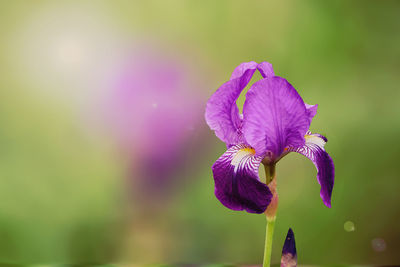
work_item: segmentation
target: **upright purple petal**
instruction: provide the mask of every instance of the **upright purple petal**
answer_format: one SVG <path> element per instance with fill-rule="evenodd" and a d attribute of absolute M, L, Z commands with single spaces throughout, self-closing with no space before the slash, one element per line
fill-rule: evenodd
<path fill-rule="evenodd" d="M 306 108 L 310 118 L 311 119 L 316 115 L 318 106 L 317 104 L 315 105 L 304 104 L 306 105 Z"/>
<path fill-rule="evenodd" d="M 258 64 L 256 62 L 252 61 L 250 62 L 246 62 L 242 63 L 237 67 L 234 70 L 231 75 L 230 80 L 236 79 L 237 78 L 241 78 L 246 71 L 250 69 L 256 69 Z M 250 76 L 246 76 L 247 80 L 245 78 L 244 82 L 247 84 L 250 80 L 252 76 L 251 74 Z"/>
<path fill-rule="evenodd" d="M 324 147 L 327 141 L 326 137 L 319 134 L 313 134 L 308 131 L 305 137 L 306 142 L 304 146 L 299 147 L 295 148 L 289 148 L 289 151 L 294 151 L 299 153 L 307 157 L 313 162 L 317 169 L 317 180 L 321 186 L 320 195 L 325 205 L 330 208 L 331 206 L 331 197 L 334 184 L 334 178 L 335 174 L 334 165 L 333 161 L 329 155 L 325 150 Z"/>
<path fill-rule="evenodd" d="M 285 79 L 275 76 L 276 77 L 267 78 L 254 83 L 247 93 L 243 111 L 244 118 L 243 121 L 243 134 L 248 144 L 255 148 L 257 156 L 263 155 L 267 152 L 272 153 L 272 158 L 278 158 L 287 146 L 292 146 L 296 147 L 304 145 L 305 141 L 304 136 L 308 129 L 310 124 L 310 119 L 305 105 L 302 99 L 295 89 Z"/>
<path fill-rule="evenodd" d="M 212 168 L 215 184 L 215 194 L 218 200 L 226 207 L 233 210 L 245 210 L 250 213 L 263 213 L 271 201 L 272 195 L 267 185 L 259 181 L 258 170 L 262 158 L 254 156 L 254 150 L 251 148 L 244 145 L 236 145 L 228 149 L 214 164 Z"/>
<path fill-rule="evenodd" d="M 297 265 L 297 255 L 295 241 L 294 234 L 291 228 L 289 228 L 285 241 L 282 251 L 281 266 L 282 267 L 296 267 Z"/>
<path fill-rule="evenodd" d="M 235 144 L 239 143 L 242 139 L 241 129 L 242 125 L 242 121 L 236 102 L 242 90 L 247 86 L 257 67 L 257 63 L 255 62 L 241 63 L 233 72 L 230 80 L 222 85 L 210 98 L 207 104 L 205 118 L 210 128 L 215 131 L 216 136 L 229 145 Z"/>
<path fill-rule="evenodd" d="M 262 62 L 258 64 L 257 68 L 264 79 L 265 78 L 276 76 L 274 74 L 273 68 L 271 63 L 267 62 Z"/>

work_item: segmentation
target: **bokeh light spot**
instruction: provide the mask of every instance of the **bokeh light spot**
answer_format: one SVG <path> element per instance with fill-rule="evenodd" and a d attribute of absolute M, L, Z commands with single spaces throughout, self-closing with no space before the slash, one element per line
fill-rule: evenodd
<path fill-rule="evenodd" d="M 344 230 L 348 232 L 356 231 L 355 230 L 355 226 L 353 222 L 351 221 L 346 221 L 344 224 Z"/>
<path fill-rule="evenodd" d="M 386 241 L 385 243 L 384 239 L 380 238 L 376 238 L 371 241 L 372 248 L 377 252 L 382 252 L 386 250 Z"/>

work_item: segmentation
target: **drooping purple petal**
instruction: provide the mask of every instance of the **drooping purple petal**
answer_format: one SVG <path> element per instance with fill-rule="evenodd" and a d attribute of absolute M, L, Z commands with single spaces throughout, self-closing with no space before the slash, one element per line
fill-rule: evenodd
<path fill-rule="evenodd" d="M 255 148 L 257 156 L 263 155 L 267 152 L 272 153 L 274 158 L 278 158 L 287 146 L 292 146 L 296 147 L 303 146 L 305 142 L 304 136 L 308 129 L 310 124 L 310 118 L 303 100 L 291 84 L 281 77 L 274 76 L 274 77 L 263 79 L 253 84 L 246 95 L 246 99 L 243 110 L 244 119 L 243 120 L 243 132 L 245 139 L 251 146 Z"/>
<path fill-rule="evenodd" d="M 306 105 L 306 108 L 310 118 L 311 119 L 315 116 L 317 112 L 318 106 L 317 104 L 315 105 L 304 104 Z"/>
<path fill-rule="evenodd" d="M 262 62 L 258 64 L 257 68 L 262 76 L 263 78 L 272 77 L 274 76 L 274 73 L 273 68 L 271 63 L 267 62 Z"/>
<path fill-rule="evenodd" d="M 306 142 L 304 146 L 295 148 L 289 148 L 289 151 L 294 151 L 299 153 L 307 157 L 313 162 L 317 169 L 317 180 L 321 186 L 320 195 L 325 205 L 330 208 L 331 206 L 331 197 L 334 184 L 334 177 L 335 173 L 333 160 L 325 150 L 324 147 L 327 141 L 326 137 L 319 134 L 313 134 L 308 131 L 305 137 Z"/>
<path fill-rule="evenodd" d="M 216 136 L 226 143 L 228 146 L 239 143 L 242 138 L 241 130 L 242 122 L 236 102 L 241 92 L 247 85 L 254 73 L 257 67 L 257 62 L 247 62 L 239 65 L 233 72 L 230 80 L 222 85 L 210 98 L 207 104 L 205 116 L 207 123 L 211 129 L 215 131 Z"/>
<path fill-rule="evenodd" d="M 258 170 L 262 158 L 254 156 L 254 150 L 251 148 L 244 145 L 235 145 L 228 149 L 214 164 L 212 168 L 215 184 L 215 194 L 218 200 L 226 207 L 233 210 L 245 210 L 250 213 L 263 213 L 271 201 L 272 195 L 267 185 L 259 181 Z"/>
<path fill-rule="evenodd" d="M 282 251 L 281 266 L 282 267 L 296 267 L 297 265 L 297 255 L 295 241 L 294 234 L 291 228 L 289 228 L 285 241 Z"/>

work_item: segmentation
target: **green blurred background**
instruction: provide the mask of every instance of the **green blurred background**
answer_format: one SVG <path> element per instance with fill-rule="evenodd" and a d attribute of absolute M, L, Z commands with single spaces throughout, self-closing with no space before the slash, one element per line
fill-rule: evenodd
<path fill-rule="evenodd" d="M 313 164 L 298 154 L 291 154 L 278 164 L 277 173 L 280 201 L 274 239 L 273 262 L 278 263 L 286 232 L 290 226 L 295 232 L 299 264 L 400 264 L 400 176 L 399 154 L 400 116 L 400 34 L 400 1 L 244 1 L 211 0 L 195 1 L 0 1 L 0 262 L 7 263 L 188 263 L 215 263 L 260 264 L 262 259 L 265 225 L 265 216 L 227 210 L 214 198 L 211 165 L 226 149 L 202 120 L 206 100 L 242 61 L 271 61 L 277 74 L 292 83 L 306 102 L 320 105 L 310 130 L 324 134 L 330 139 L 326 147 L 336 164 L 336 177 L 331 210 L 326 208 L 319 197 L 319 189 Z M 168 151 L 175 163 L 163 180 L 162 190 L 143 185 L 147 173 L 140 168 L 144 163 L 158 169 L 151 156 L 142 161 L 143 149 L 130 148 L 122 153 L 114 138 L 106 132 L 98 105 L 107 96 L 102 77 L 118 68 L 111 67 L 130 55 L 126 47 L 139 43 L 149 44 L 169 60 L 184 61 L 185 93 L 201 103 L 193 109 L 197 119 L 191 131 Z M 184 105 L 170 97 L 165 101 L 171 106 Z M 168 143 L 172 137 L 166 134 L 161 141 Z M 143 53 L 139 48 L 133 48 L 134 53 Z M 141 127 L 133 123 L 126 127 Z M 245 101 L 241 95 L 239 106 Z M 129 168 L 135 175 L 127 175 Z"/>

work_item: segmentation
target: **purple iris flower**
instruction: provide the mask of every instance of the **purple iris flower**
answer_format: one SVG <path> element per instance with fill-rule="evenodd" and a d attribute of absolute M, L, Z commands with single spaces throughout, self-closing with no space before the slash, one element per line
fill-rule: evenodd
<path fill-rule="evenodd" d="M 282 251 L 281 263 L 281 267 L 296 267 L 297 265 L 297 255 L 295 241 L 294 234 L 291 228 L 289 228 L 284 244 Z"/>
<path fill-rule="evenodd" d="M 321 186 L 320 196 L 326 206 L 331 207 L 331 196 L 334 183 L 334 167 L 332 159 L 324 149 L 327 140 L 323 135 L 311 133 L 309 129 L 311 121 L 317 112 L 317 105 L 309 105 L 305 103 L 292 85 L 283 78 L 274 75 L 272 65 L 267 62 L 258 63 L 254 62 L 247 62 L 239 65 L 233 72 L 230 80 L 223 84 L 210 98 L 207 104 L 205 117 L 210 128 L 215 131 L 216 136 L 226 143 L 228 149 L 214 164 L 212 168 L 215 184 L 215 194 L 218 200 L 225 206 L 233 210 L 245 210 L 251 213 L 263 213 L 271 202 L 275 189 L 260 181 L 258 170 L 261 162 L 268 168 L 274 168 L 276 162 L 290 152 L 297 152 L 309 158 L 317 168 L 317 179 Z M 260 72 L 263 78 L 252 85 L 247 94 L 243 109 L 243 114 L 240 114 L 236 102 L 243 89 L 246 87 L 256 70 Z"/>

